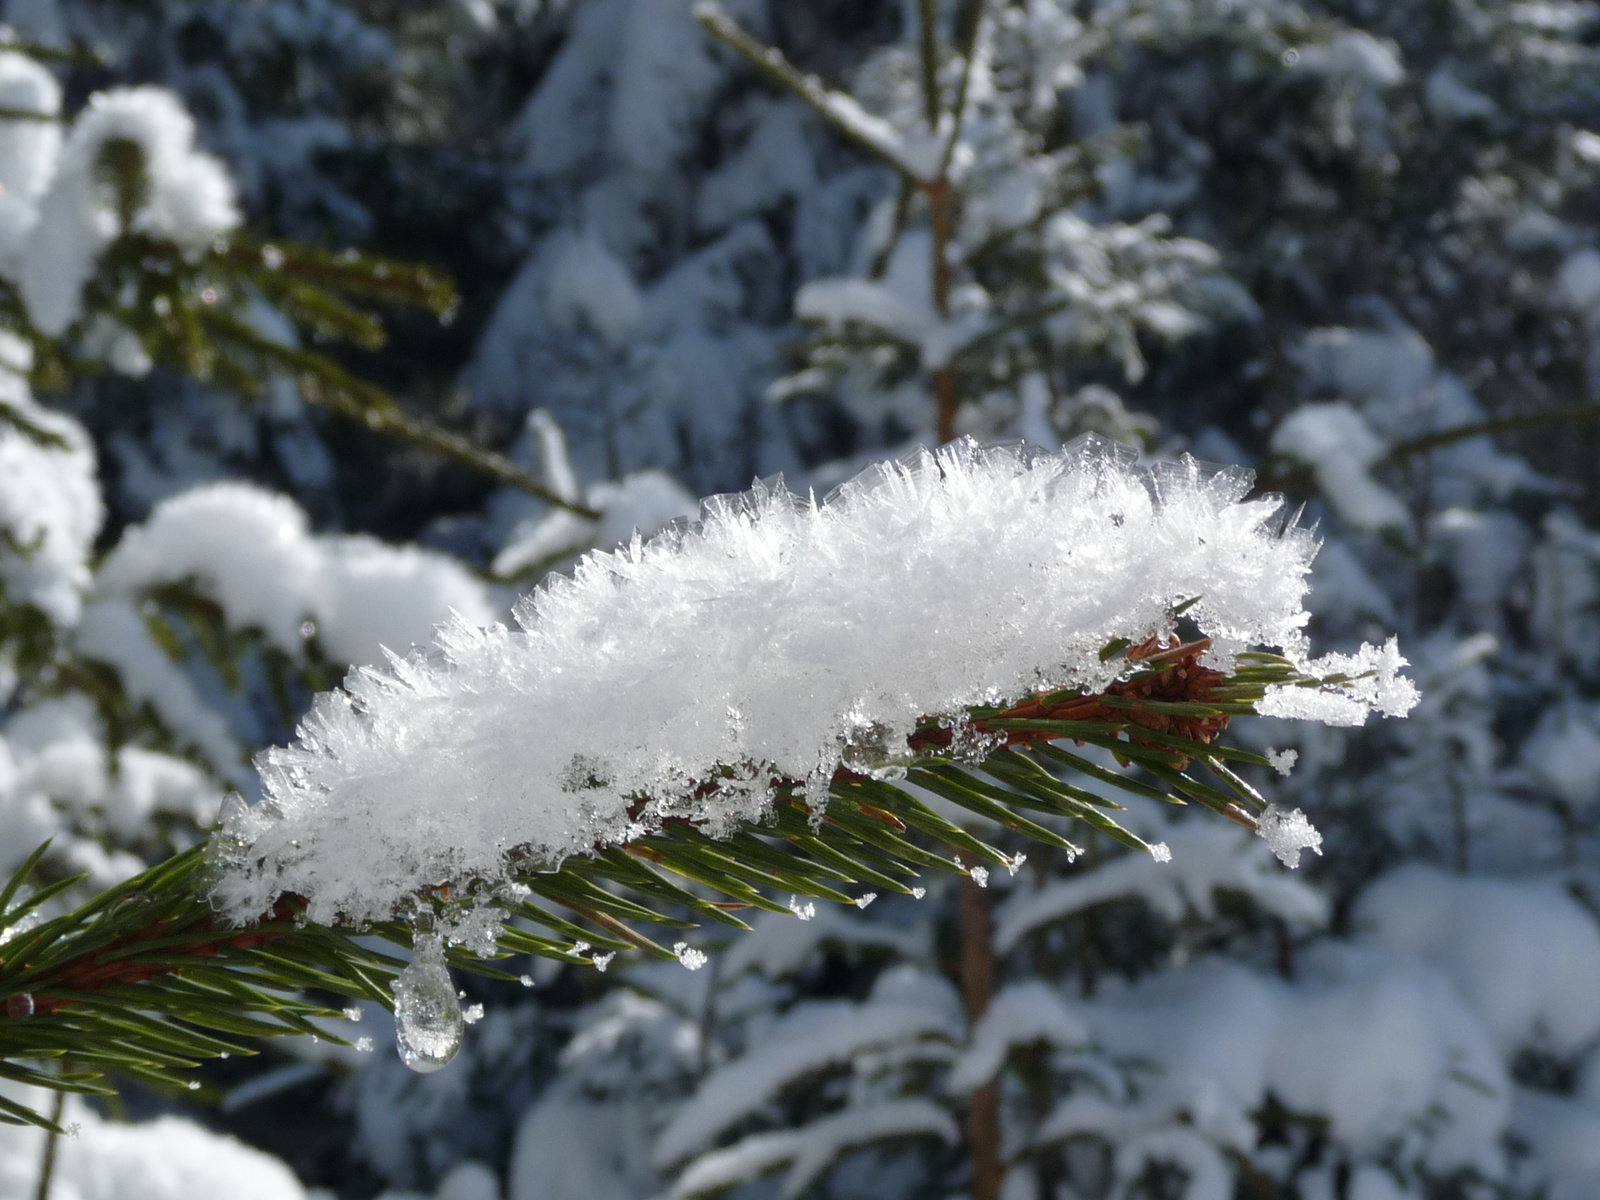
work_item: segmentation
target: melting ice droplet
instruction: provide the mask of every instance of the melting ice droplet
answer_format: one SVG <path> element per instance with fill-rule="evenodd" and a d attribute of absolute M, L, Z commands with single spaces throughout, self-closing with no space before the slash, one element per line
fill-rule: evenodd
<path fill-rule="evenodd" d="M 464 1023 L 462 1011 L 445 963 L 442 939 L 436 934 L 425 935 L 419 932 L 414 941 L 413 959 L 392 985 L 395 995 L 396 1044 L 402 1061 L 413 1071 L 426 1074 L 439 1070 L 453 1059 L 462 1044 Z"/>

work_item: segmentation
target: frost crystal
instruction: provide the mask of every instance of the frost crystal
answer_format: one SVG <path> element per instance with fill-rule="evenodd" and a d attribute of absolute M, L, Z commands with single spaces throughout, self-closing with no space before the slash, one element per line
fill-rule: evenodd
<path fill-rule="evenodd" d="M 814 902 L 808 902 L 802 905 L 799 901 L 797 896 L 791 894 L 788 906 L 791 912 L 802 921 L 810 921 L 816 916 L 816 910 Z"/>
<path fill-rule="evenodd" d="M 856 907 L 863 910 L 869 906 L 877 897 L 877 893 L 873 892 L 869 892 L 853 901 Z"/>
<path fill-rule="evenodd" d="M 1087 437 L 1054 454 L 962 442 L 871 468 L 819 504 L 773 484 L 704 502 L 701 522 L 587 558 L 519 604 L 516 630 L 455 620 L 440 631 L 435 651 L 352 673 L 342 691 L 320 696 L 293 745 L 259 759 L 265 802 L 234 814 L 226 833 L 246 849 L 217 887 L 217 903 L 234 920 L 253 920 L 283 891 L 306 896 L 311 921 L 385 919 L 405 896 L 445 880 L 503 880 L 510 855 L 543 866 L 647 833 L 666 817 L 692 817 L 716 834 L 768 813 L 776 779 L 801 780 L 817 821 L 838 763 L 892 755 L 922 718 L 957 722 L 968 706 L 1017 699 L 1041 687 L 1103 687 L 1120 668 L 1097 654 L 1108 641 L 1166 632 L 1175 601 L 1200 597 L 1186 613 L 1224 656 L 1248 645 L 1278 646 L 1305 662 L 1303 597 L 1315 544 L 1308 532 L 1282 524 L 1279 498 L 1248 499 L 1244 473 L 1209 473 L 1191 460 L 1140 468 L 1133 451 Z M 1331 701 L 1340 720 L 1370 708 L 1400 713 L 1414 699 L 1393 646 L 1323 663 L 1375 672 L 1329 696 L 1269 697 L 1262 710 Z"/>
<path fill-rule="evenodd" d="M 1322 835 L 1312 826 L 1301 809 L 1283 810 L 1270 804 L 1258 819 L 1258 832 L 1281 862 L 1291 868 L 1299 867 L 1302 850 L 1309 849 L 1321 856 Z"/>
<path fill-rule="evenodd" d="M 967 872 L 975 884 L 981 888 L 986 888 L 988 884 L 989 872 L 987 868 L 980 866 L 974 866 Z"/>
<path fill-rule="evenodd" d="M 1397 639 L 1391 638 L 1382 648 L 1366 644 L 1355 654 L 1329 654 L 1304 663 L 1307 673 L 1322 677 L 1342 677 L 1344 681 L 1334 689 L 1281 685 L 1271 686 L 1255 707 L 1261 715 L 1319 722 L 1337 726 L 1361 726 L 1373 710 L 1387 716 L 1404 716 L 1420 699 L 1414 684 L 1397 672 L 1407 662 L 1399 653 Z"/>
<path fill-rule="evenodd" d="M 921 900 L 926 894 L 926 888 L 919 886 L 911 889 L 911 894 L 915 900 Z"/>
<path fill-rule="evenodd" d="M 604 954 L 597 954 L 593 956 L 592 961 L 593 965 L 599 972 L 604 973 L 607 969 L 611 962 L 615 957 L 615 952 L 609 952 Z"/>
<path fill-rule="evenodd" d="M 685 942 L 677 942 L 673 948 L 673 952 L 684 967 L 691 971 L 697 971 L 708 963 L 708 956 L 703 952 L 691 947 Z"/>
<path fill-rule="evenodd" d="M 1171 863 L 1173 855 L 1166 841 L 1150 845 L 1149 852 L 1152 859 L 1158 863 Z"/>
<path fill-rule="evenodd" d="M 1288 777 L 1299 758 L 1298 751 L 1294 749 L 1279 750 L 1269 749 L 1264 754 L 1273 768 L 1280 776 Z"/>
<path fill-rule="evenodd" d="M 479 1002 L 469 1006 L 462 1011 L 462 1020 L 464 1024 L 471 1025 L 475 1024 L 481 1020 L 485 1013 L 484 1005 Z"/>

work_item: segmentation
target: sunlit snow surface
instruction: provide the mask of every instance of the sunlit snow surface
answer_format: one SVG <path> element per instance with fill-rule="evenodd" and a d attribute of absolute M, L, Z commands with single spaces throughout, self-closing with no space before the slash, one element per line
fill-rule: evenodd
<path fill-rule="evenodd" d="M 1279 498 L 1246 499 L 1248 476 L 1208 470 L 1191 460 L 1140 468 L 1131 451 L 1087 437 L 1052 455 L 964 442 L 869 469 L 821 503 L 772 484 L 704 502 L 700 523 L 583 562 L 518 605 L 519 629 L 446 626 L 434 653 L 351 674 L 344 691 L 321 696 L 292 748 L 269 751 L 260 761 L 266 799 L 232 816 L 228 838 L 248 846 L 219 884 L 218 901 L 233 918 L 252 919 L 284 890 L 307 897 L 311 920 L 379 918 L 415 889 L 450 879 L 500 877 L 514 848 L 545 864 L 642 831 L 664 814 L 690 814 L 719 828 L 765 812 L 774 776 L 813 781 L 819 791 L 838 765 L 899 745 L 921 717 L 1014 700 L 1040 686 L 1101 686 L 1117 668 L 1098 659 L 1107 641 L 1165 632 L 1174 603 L 1200 597 L 1188 613 L 1215 642 L 1217 661 L 1248 645 L 1278 646 L 1304 660 L 1303 601 L 1315 540 L 1282 520 Z M 1404 660 L 1369 649 L 1357 658 L 1386 673 L 1333 707 L 1405 712 L 1415 692 L 1393 672 Z M 722 765 L 737 775 L 710 797 L 694 793 Z M 642 795 L 650 804 L 630 818 L 629 804 Z"/>

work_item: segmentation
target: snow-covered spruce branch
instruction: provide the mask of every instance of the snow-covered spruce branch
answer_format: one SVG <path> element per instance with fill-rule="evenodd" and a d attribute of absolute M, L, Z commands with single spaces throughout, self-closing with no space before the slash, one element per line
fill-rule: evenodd
<path fill-rule="evenodd" d="M 1315 541 L 1282 521 L 1280 500 L 1241 501 L 1249 480 L 1187 462 L 1140 469 L 1129 451 L 1089 437 L 1054 456 L 960 444 L 871 469 L 821 504 L 772 485 L 706 502 L 700 524 L 588 559 L 520 604 L 518 630 L 445 627 L 436 653 L 353 673 L 343 691 L 321 696 L 292 747 L 263 755 L 264 804 L 235 810 L 227 831 L 246 850 L 217 893 L 225 912 L 245 921 L 286 891 L 306 897 L 313 921 L 381 919 L 418 891 L 450 881 L 502 882 L 682 821 L 719 836 L 771 818 L 777 801 L 792 798 L 822 817 L 831 790 L 902 780 L 931 754 L 941 768 L 989 756 L 1000 731 L 980 727 L 1033 696 L 1050 722 L 1056 699 L 1102 692 L 1143 663 L 1104 650 L 1172 633 L 1175 605 L 1212 644 L 1195 663 L 1218 673 L 1207 691 L 1162 700 L 1107 697 L 1122 712 L 1201 718 L 1246 711 L 1359 722 L 1371 707 L 1402 714 L 1414 699 L 1393 646 L 1346 661 L 1312 662 L 1304 643 L 1302 600 Z M 1337 681 L 1317 690 L 1282 686 L 1286 680 L 1327 676 Z M 1237 657 L 1259 645 L 1282 648 L 1273 661 Z M 929 727 L 953 730 L 939 746 Z"/>
<path fill-rule="evenodd" d="M 74 375 L 105 368 L 140 377 L 158 363 L 255 398 L 272 375 L 291 377 L 304 400 L 441 456 L 584 517 L 596 514 L 557 495 L 503 456 L 401 410 L 388 392 L 349 373 L 324 352 L 299 345 L 300 331 L 319 341 L 347 341 L 372 351 L 385 343 L 384 323 L 365 303 L 422 309 L 447 322 L 459 306 L 453 282 L 431 267 L 357 252 L 258 242 L 241 233 L 233 183 L 222 163 L 195 147 L 195 124 L 177 96 L 159 87 L 122 88 L 96 94 L 69 121 L 62 112 L 62 89 L 47 69 L 14 46 L 0 49 L 0 89 L 13 103 L 0 120 L 5 166 L 0 208 L 0 327 L 27 339 L 34 348 L 33 382 L 43 390 L 59 390 Z M 29 433 L 30 425 L 9 406 L 0 406 L 0 421 Z"/>
<path fill-rule="evenodd" d="M 1301 605 L 1315 542 L 1269 498 L 1247 501 L 1248 475 L 1208 472 L 1192 461 L 1139 468 L 1130 450 L 1085 437 L 1054 456 L 964 442 L 870 470 L 821 503 L 772 485 L 705 502 L 702 522 L 585 561 L 523 602 L 519 630 L 445 628 L 436 653 L 353 673 L 343 691 L 323 695 L 292 746 L 262 756 L 265 798 L 253 807 L 235 799 L 208 851 L 211 871 L 174 870 L 137 890 L 142 901 L 170 904 L 141 925 L 112 927 L 115 960 L 139 963 L 132 976 L 69 973 L 108 946 L 98 917 L 0 949 L 0 1055 L 34 1057 L 58 1017 L 93 1027 L 109 1003 L 158 1015 L 101 1030 L 135 1060 L 140 1039 L 173 1038 L 166 1025 L 262 1033 L 219 1024 L 197 994 L 221 995 L 241 954 L 279 965 L 255 1002 L 286 1029 L 300 1027 L 272 1008 L 295 983 L 384 1000 L 392 961 L 362 950 L 347 934 L 365 928 L 419 948 L 395 986 L 407 1061 L 434 1068 L 452 1055 L 462 1026 L 441 943 L 460 965 L 520 952 L 577 962 L 635 948 L 696 967 L 705 957 L 682 940 L 668 950 L 640 926 L 686 929 L 705 919 L 743 928 L 739 909 L 788 910 L 805 897 L 863 904 L 879 891 L 911 892 L 928 869 L 984 878 L 1017 860 L 962 826 L 967 813 L 1075 854 L 1065 832 L 1075 820 L 1163 860 L 1168 852 L 1122 827 L 1104 786 L 1208 808 L 1260 832 L 1287 861 L 1320 840 L 1300 815 L 1276 811 L 1235 768 L 1271 768 L 1269 758 L 1214 743 L 1233 714 L 1252 712 L 1357 725 L 1373 710 L 1401 716 L 1416 699 L 1393 643 L 1349 656 L 1308 657 Z M 202 1037 L 143 1071 L 154 1076 L 219 1049 Z"/>
<path fill-rule="evenodd" d="M 399 959 L 378 952 L 348 929 L 329 929 L 300 922 L 295 902 L 285 899 L 248 928 L 226 927 L 204 901 L 207 872 L 203 847 L 186 851 L 101 893 L 75 909 L 43 920 L 40 914 L 83 878 L 66 876 L 30 892 L 26 886 L 49 845 L 32 854 L 0 889 L 0 1080 L 90 1094 L 116 1094 L 104 1077 L 114 1075 L 165 1090 L 201 1087 L 184 1076 L 202 1061 L 230 1054 L 253 1054 L 258 1038 L 306 1033 L 348 1045 L 328 1023 L 347 1014 L 303 998 L 307 988 L 386 1003 Z M 0 1096 L 0 1123 L 32 1123 L 59 1131 L 51 1119 L 9 1096 Z M 393 922 L 366 930 L 404 945 L 408 931 Z"/>

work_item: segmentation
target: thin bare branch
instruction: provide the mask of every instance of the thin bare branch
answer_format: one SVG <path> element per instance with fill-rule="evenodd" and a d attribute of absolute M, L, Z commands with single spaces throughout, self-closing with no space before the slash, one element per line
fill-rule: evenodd
<path fill-rule="evenodd" d="M 353 375 L 325 357 L 274 342 L 225 312 L 209 311 L 206 319 L 218 332 L 295 376 L 307 401 L 358 422 L 377 433 L 395 437 L 454 460 L 502 484 L 516 487 L 551 505 L 595 521 L 601 517 L 597 510 L 565 498 L 521 469 L 504 456 L 480 446 L 468 438 L 402 412 L 386 391 Z"/>
<path fill-rule="evenodd" d="M 903 175 L 924 184 L 930 182 L 903 155 L 898 137 L 887 123 L 865 112 L 853 98 L 827 88 L 817 77 L 798 71 L 777 48 L 766 46 L 746 33 L 715 0 L 699 0 L 695 7 L 695 15 L 707 32 L 740 55 L 772 83 L 798 97 L 851 142 Z"/>

